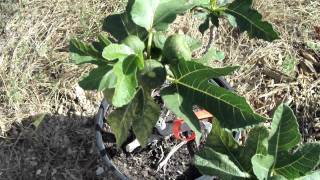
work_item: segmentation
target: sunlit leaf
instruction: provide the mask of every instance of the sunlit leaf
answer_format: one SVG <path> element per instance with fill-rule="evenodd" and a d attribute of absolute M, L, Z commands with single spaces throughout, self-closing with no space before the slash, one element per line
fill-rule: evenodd
<path fill-rule="evenodd" d="M 191 129 L 198 133 L 199 128 L 198 121 L 191 112 L 193 105 L 197 105 L 205 109 L 215 116 L 223 127 L 231 129 L 242 128 L 262 122 L 266 119 L 265 118 L 255 113 L 243 97 L 241 97 L 231 92 L 210 83 L 208 81 L 213 78 L 227 75 L 233 72 L 238 67 L 215 68 L 211 68 L 192 61 L 179 61 L 179 63 L 170 66 L 175 78 L 171 86 L 164 88 L 161 92 L 165 105 L 179 117 L 184 119 Z"/>
<path fill-rule="evenodd" d="M 278 153 L 281 151 L 287 151 L 291 149 L 297 145 L 300 141 L 301 140 L 301 136 L 299 132 L 297 120 L 292 110 L 287 105 L 283 104 L 280 104 L 274 114 L 272 121 L 269 143 L 268 151 L 271 155 L 275 156 L 276 161 L 277 159 Z"/>
<path fill-rule="evenodd" d="M 129 103 L 134 97 L 136 92 L 136 88 L 138 85 L 136 73 L 137 72 L 136 61 L 136 57 L 135 55 L 131 55 L 124 59 L 125 60 L 120 60 L 114 65 L 113 70 L 117 78 L 117 81 L 114 95 L 112 99 L 112 104 L 117 107 L 121 107 Z"/>
<path fill-rule="evenodd" d="M 131 48 L 126 45 L 122 44 L 111 44 L 104 48 L 102 55 L 105 59 L 110 60 L 118 59 L 122 59 L 132 54 L 134 54 L 134 52 Z"/>
<path fill-rule="evenodd" d="M 256 176 L 259 180 L 263 180 L 268 179 L 268 178 L 270 174 L 271 169 L 274 162 L 274 157 L 270 155 L 259 154 L 255 154 L 252 158 L 251 160 L 253 169 L 253 171 Z"/>
<path fill-rule="evenodd" d="M 152 29 L 159 31 L 165 31 L 170 23 L 171 23 L 175 20 L 177 15 L 182 13 L 192 8 L 199 3 L 193 0 L 135 0 L 134 4 L 133 4 L 131 12 L 132 20 L 138 25 L 145 28 L 148 32 Z"/>

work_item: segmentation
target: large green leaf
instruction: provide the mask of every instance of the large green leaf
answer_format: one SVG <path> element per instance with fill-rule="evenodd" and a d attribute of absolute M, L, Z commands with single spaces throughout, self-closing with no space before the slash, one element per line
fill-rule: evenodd
<path fill-rule="evenodd" d="M 134 98 L 128 105 L 118 108 L 111 113 L 108 118 L 108 121 L 116 138 L 117 145 L 120 146 L 127 140 L 129 131 L 132 127 L 134 133 L 142 146 L 144 147 L 146 145 L 154 127 L 159 117 L 160 113 L 160 108 L 153 100 L 150 95 L 150 91 L 144 89 L 140 87 Z"/>
<path fill-rule="evenodd" d="M 217 176 L 222 179 L 240 179 L 249 178 L 250 176 L 249 174 L 240 170 L 235 163 L 231 160 L 229 156 L 219 153 L 208 147 L 205 147 L 205 148 L 195 155 L 195 164 L 201 173 L 206 175 Z"/>
<path fill-rule="evenodd" d="M 71 58 L 74 63 L 80 65 L 78 64 L 90 63 L 100 65 L 106 65 L 106 61 L 104 61 L 99 53 L 91 44 L 87 44 L 76 39 L 71 39 L 70 41 L 70 45 L 69 49 Z"/>
<path fill-rule="evenodd" d="M 147 145 L 148 141 L 149 138 L 152 133 L 154 127 L 159 118 L 160 114 L 160 109 L 159 105 L 155 103 L 150 95 L 152 93 L 147 89 L 145 89 L 141 88 L 137 95 L 140 100 L 136 110 L 136 116 L 132 117 L 133 121 L 132 125 L 133 131 L 140 143 L 143 148 Z"/>
<path fill-rule="evenodd" d="M 171 65 L 171 70 L 175 76 L 170 87 L 164 88 L 161 92 L 165 105 L 179 117 L 184 119 L 191 129 L 198 133 L 199 133 L 199 125 L 198 121 L 194 116 L 192 110 L 193 105 L 197 105 L 205 109 L 214 115 L 220 123 L 222 127 L 233 129 L 242 128 L 262 122 L 266 119 L 265 118 L 255 113 L 243 97 L 241 97 L 225 89 L 209 83 L 210 79 L 222 76 L 227 75 L 234 71 L 238 67 L 215 68 L 211 68 L 195 62 L 193 61 L 184 61 L 180 60 L 178 64 Z"/>
<path fill-rule="evenodd" d="M 294 147 L 300 142 L 301 138 L 301 136 L 299 132 L 297 120 L 292 110 L 287 105 L 283 104 L 280 104 L 274 114 L 272 122 L 269 140 L 269 144 L 268 151 L 269 154 L 274 156 L 275 157 L 275 161 L 277 161 L 279 152 L 284 151 L 288 151 Z"/>
<path fill-rule="evenodd" d="M 131 12 L 132 20 L 138 25 L 145 28 L 148 32 L 153 28 L 158 31 L 163 31 L 167 29 L 169 24 L 175 20 L 177 15 L 182 13 L 194 7 L 197 3 L 193 0 L 135 0 L 134 4 L 133 4 Z"/>
<path fill-rule="evenodd" d="M 114 65 L 113 70 L 117 78 L 117 81 L 114 95 L 112 99 L 112 104 L 117 107 L 121 107 L 124 105 L 128 104 L 134 97 L 136 92 L 136 88 L 138 85 L 136 73 L 137 71 L 136 60 L 137 56 L 133 55 L 131 55 L 126 58 L 122 60 L 120 60 Z"/>
<path fill-rule="evenodd" d="M 241 150 L 240 157 L 241 163 L 246 171 L 249 172 L 252 168 L 251 158 L 256 154 L 260 154 L 265 155 L 267 154 L 268 140 L 269 133 L 267 128 L 263 126 L 256 126 L 252 129 L 251 129 L 248 135 L 248 137 L 245 143 L 245 145 Z"/>
<path fill-rule="evenodd" d="M 111 66 L 99 66 L 99 67 L 92 70 L 91 71 L 91 72 L 80 81 L 79 84 L 83 89 L 88 90 L 103 90 L 107 88 L 112 88 L 115 86 L 116 78 L 113 73 L 112 68 Z"/>
<path fill-rule="evenodd" d="M 118 59 L 122 59 L 132 54 L 136 54 L 135 53 L 129 46 L 122 44 L 111 44 L 104 48 L 102 55 L 105 59 L 110 60 Z"/>
<path fill-rule="evenodd" d="M 274 157 L 270 155 L 259 154 L 255 154 L 252 158 L 251 160 L 253 169 L 253 171 L 256 176 L 259 180 L 263 180 L 268 179 L 271 171 L 272 166 L 274 162 Z"/>
<path fill-rule="evenodd" d="M 246 167 L 243 167 L 242 162 L 239 161 L 239 156 L 240 150 L 238 142 L 233 138 L 232 133 L 228 130 L 224 128 L 221 128 L 219 124 L 214 122 L 213 127 L 213 128 L 206 141 L 206 147 L 209 147 L 213 150 L 219 153 L 221 153 L 227 155 L 232 162 L 242 171 L 244 171 Z"/>
<path fill-rule="evenodd" d="M 229 14 L 230 14 L 236 18 L 237 26 L 240 30 L 241 31 L 247 31 L 249 37 L 254 38 L 260 38 L 268 41 L 272 41 L 279 38 L 278 33 L 273 29 L 272 25 L 265 21 L 262 21 L 262 17 L 260 13 L 254 9 L 252 9 L 252 0 L 235 0 L 235 1 L 227 5 L 225 12 Z"/>
<path fill-rule="evenodd" d="M 157 9 L 160 3 L 160 0 L 135 0 L 135 2 L 132 7 L 131 15 L 134 22 L 138 25 L 145 28 L 146 30 L 150 31 L 152 28 L 155 15 Z"/>
<path fill-rule="evenodd" d="M 112 131 L 115 135 L 116 139 L 116 142 L 119 147 L 127 140 L 129 133 L 129 131 L 132 125 L 132 118 L 137 115 L 136 113 L 136 109 L 140 103 L 138 99 L 134 99 L 127 105 L 116 109 L 112 112 L 110 114 L 108 117 L 108 123 L 111 127 Z"/>
<path fill-rule="evenodd" d="M 278 157 L 274 170 L 276 173 L 286 177 L 287 178 L 291 179 L 299 177 L 306 174 L 311 171 L 316 167 L 319 165 L 320 159 L 320 143 L 308 143 L 303 145 L 291 155 L 290 153 L 284 154 Z"/>

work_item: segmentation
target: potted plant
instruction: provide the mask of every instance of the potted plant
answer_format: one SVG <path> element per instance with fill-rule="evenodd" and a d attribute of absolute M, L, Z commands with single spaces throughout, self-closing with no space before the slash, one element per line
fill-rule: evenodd
<path fill-rule="evenodd" d="M 300 140 L 296 119 L 288 106 L 280 105 L 274 116 L 270 132 L 260 124 L 269 119 L 254 112 L 244 98 L 225 88 L 221 87 L 225 83 L 220 78 L 233 72 L 239 67 L 233 66 L 218 68 L 212 68 L 206 64 L 212 58 L 210 52 L 199 59 L 194 59 L 191 53 L 199 47 L 197 40 L 184 34 L 167 35 L 168 26 L 174 21 L 177 16 L 191 10 L 195 14 L 200 14 L 206 18 L 199 28 L 202 33 L 212 25 L 219 27 L 219 19 L 226 18 L 242 32 L 246 32 L 252 38 L 257 38 L 272 41 L 278 38 L 278 34 L 268 22 L 262 20 L 262 16 L 252 7 L 252 0 L 150 0 L 129 0 L 124 13 L 110 15 L 104 20 L 103 28 L 108 34 L 102 34 L 98 36 L 98 41 L 88 44 L 75 39 L 71 39 L 70 46 L 71 58 L 77 64 L 91 63 L 97 66 L 78 83 L 83 89 L 102 91 L 106 100 L 115 109 L 107 116 L 107 122 L 115 136 L 117 146 L 120 147 L 127 142 L 131 131 L 141 147 L 146 147 L 150 142 L 150 138 L 159 119 L 162 105 L 176 116 L 181 119 L 194 134 L 196 145 L 203 144 L 203 127 L 194 112 L 195 106 L 214 115 L 214 121 L 211 133 L 209 134 L 205 144 L 195 156 L 195 164 L 202 174 L 217 175 L 223 179 L 244 178 L 256 178 L 260 179 L 279 178 L 298 178 L 313 170 L 319 163 L 319 143 L 305 145 L 292 154 L 291 150 Z M 252 127 L 244 146 L 240 145 L 232 135 L 230 131 Z M 106 101 L 100 109 L 98 129 L 102 128 L 102 121 L 106 107 Z M 155 89 L 161 98 L 161 102 L 155 102 Z M 104 145 L 100 144 L 99 149 L 103 151 L 102 155 L 106 154 Z M 101 134 L 96 136 L 101 143 Z M 123 179 L 122 173 L 116 170 Z M 292 163 L 292 159 L 298 160 Z"/>

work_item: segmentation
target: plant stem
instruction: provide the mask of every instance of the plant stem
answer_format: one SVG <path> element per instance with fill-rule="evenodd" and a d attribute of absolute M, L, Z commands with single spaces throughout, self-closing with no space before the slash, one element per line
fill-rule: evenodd
<path fill-rule="evenodd" d="M 165 78 L 169 81 L 174 82 L 176 79 L 173 78 L 169 76 L 168 76 Z"/>
<path fill-rule="evenodd" d="M 147 50 L 147 58 L 150 59 L 151 57 L 151 50 L 152 42 L 153 34 L 151 30 L 148 35 L 148 39 Z"/>

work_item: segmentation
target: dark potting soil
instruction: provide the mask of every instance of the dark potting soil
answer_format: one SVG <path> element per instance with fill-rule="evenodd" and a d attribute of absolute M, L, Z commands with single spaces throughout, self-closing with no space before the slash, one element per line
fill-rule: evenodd
<path fill-rule="evenodd" d="M 115 143 L 115 139 L 112 133 L 104 133 L 103 138 L 109 155 L 112 159 L 116 167 L 123 173 L 131 179 L 194 179 L 200 176 L 199 172 L 196 169 L 192 164 L 193 160 L 194 142 L 190 142 L 186 144 L 181 147 L 173 154 L 164 168 L 157 170 L 160 162 L 165 159 L 168 154 L 173 147 L 179 144 L 182 140 L 177 140 L 173 137 L 159 139 L 157 142 L 153 142 L 143 149 L 140 147 L 136 149 L 131 153 L 125 152 L 125 146 L 127 143 L 121 148 L 118 148 Z M 167 113 L 167 110 L 163 109 L 160 117 L 165 119 L 166 122 L 175 120 L 175 116 L 171 113 Z M 133 135 L 128 139 L 128 143 L 132 142 L 135 139 Z M 111 131 L 107 124 L 106 124 L 108 132 L 112 132 Z"/>
<path fill-rule="evenodd" d="M 128 153 L 118 148 L 114 145 L 109 149 L 113 151 L 112 158 L 114 163 L 120 171 L 126 175 L 131 179 L 193 179 L 197 176 L 196 171 L 192 172 L 191 167 L 192 158 L 189 152 L 187 145 L 182 146 L 169 160 L 165 169 L 157 170 L 158 165 L 161 158 L 164 159 L 171 149 L 171 148 L 179 143 L 179 142 L 171 138 L 170 139 L 161 141 L 150 145 L 144 149 L 137 149 L 132 153 Z"/>

